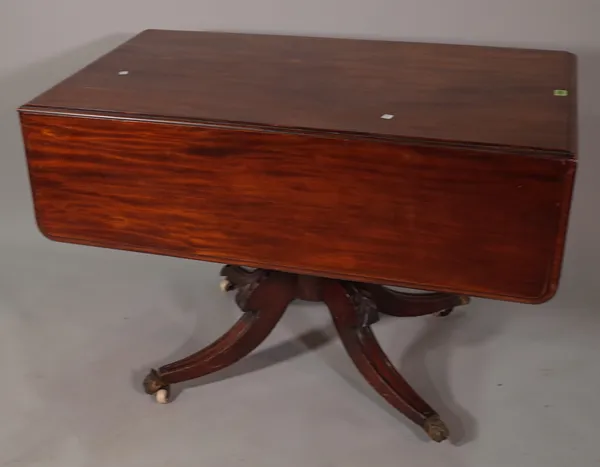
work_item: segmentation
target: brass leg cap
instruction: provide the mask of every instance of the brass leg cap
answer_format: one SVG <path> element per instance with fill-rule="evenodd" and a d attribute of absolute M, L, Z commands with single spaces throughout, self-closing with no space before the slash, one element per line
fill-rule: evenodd
<path fill-rule="evenodd" d="M 445 424 L 440 418 L 439 415 L 435 414 L 427 418 L 424 423 L 423 427 L 428 435 L 432 440 L 437 442 L 441 442 L 447 439 L 449 435 L 449 430 Z"/>
<path fill-rule="evenodd" d="M 147 394 L 152 395 L 156 393 L 160 390 L 168 387 L 168 385 L 161 380 L 160 376 L 156 370 L 152 369 L 147 376 L 143 379 L 143 385 L 144 389 Z"/>

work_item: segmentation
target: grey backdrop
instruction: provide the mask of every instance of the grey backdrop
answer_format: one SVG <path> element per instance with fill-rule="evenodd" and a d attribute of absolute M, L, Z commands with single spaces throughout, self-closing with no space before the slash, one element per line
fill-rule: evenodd
<path fill-rule="evenodd" d="M 0 401 L 0 465 L 34 466 L 179 465 L 327 466 L 331 465 L 482 466 L 588 466 L 600 464 L 597 429 L 600 412 L 599 315 L 600 287 L 596 270 L 600 256 L 598 135 L 600 131 L 600 4 L 599 0 L 303 0 L 217 0 L 102 0 L 3 0 L 0 4 L 0 367 L 4 394 Z M 448 319 L 385 320 L 375 328 L 392 360 L 445 418 L 453 431 L 452 442 L 435 446 L 385 404 L 363 382 L 345 356 L 321 306 L 297 305 L 255 355 L 225 373 L 191 385 L 169 406 L 158 406 L 139 392 L 139 380 L 148 366 L 163 363 L 210 342 L 239 316 L 230 298 L 218 292 L 218 265 L 52 243 L 39 234 L 35 226 L 16 107 L 136 33 L 146 28 L 203 29 L 396 39 L 567 49 L 579 55 L 580 159 L 561 286 L 555 300 L 538 307 L 480 300 Z"/>

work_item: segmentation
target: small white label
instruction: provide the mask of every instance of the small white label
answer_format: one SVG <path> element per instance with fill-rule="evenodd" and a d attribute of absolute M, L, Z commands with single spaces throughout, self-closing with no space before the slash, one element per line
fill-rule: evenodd
<path fill-rule="evenodd" d="M 390 114 L 383 114 L 381 117 L 381 119 L 390 120 L 394 118 L 394 115 Z"/>
<path fill-rule="evenodd" d="M 119 71 L 118 74 L 122 76 L 130 74 L 129 73 L 129 71 L 123 70 L 124 71 Z"/>

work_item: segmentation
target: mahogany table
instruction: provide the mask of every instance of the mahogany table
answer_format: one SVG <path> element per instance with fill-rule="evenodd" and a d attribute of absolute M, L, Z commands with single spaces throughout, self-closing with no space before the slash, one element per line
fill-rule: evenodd
<path fill-rule="evenodd" d="M 236 291 L 236 302 L 244 313 L 232 329 L 210 346 L 186 358 L 151 371 L 144 381 L 145 391 L 166 403 L 170 385 L 218 371 L 248 354 L 266 338 L 293 299 L 325 301 L 344 345 L 360 372 L 385 399 L 439 442 L 448 437 L 448 429 L 434 410 L 417 395 L 384 355 L 370 327 L 380 312 L 397 316 L 445 315 L 473 296 L 535 304 L 550 300 L 558 286 L 576 166 L 576 57 L 566 52 L 474 46 L 204 32 L 146 30 L 19 108 L 38 226 L 51 240 L 225 263 L 223 289 Z M 406 293 L 380 285 L 417 288 L 424 293 Z"/>

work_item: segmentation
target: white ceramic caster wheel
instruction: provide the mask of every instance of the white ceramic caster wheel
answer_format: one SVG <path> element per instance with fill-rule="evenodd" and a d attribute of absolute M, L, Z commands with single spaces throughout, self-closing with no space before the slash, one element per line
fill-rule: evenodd
<path fill-rule="evenodd" d="M 225 278 L 221 280 L 220 284 L 220 288 L 222 292 L 227 292 L 233 289 L 233 284 L 227 279 Z"/>
<path fill-rule="evenodd" d="M 155 393 L 156 401 L 160 404 L 165 404 L 169 402 L 169 390 L 167 389 L 160 389 Z"/>

